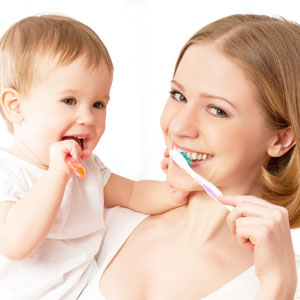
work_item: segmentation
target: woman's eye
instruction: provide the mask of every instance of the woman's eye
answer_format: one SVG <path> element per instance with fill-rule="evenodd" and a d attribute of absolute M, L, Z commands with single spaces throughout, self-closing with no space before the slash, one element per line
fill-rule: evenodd
<path fill-rule="evenodd" d="M 94 103 L 93 106 L 94 108 L 101 109 L 105 108 L 105 105 L 100 101 L 98 101 Z"/>
<path fill-rule="evenodd" d="M 170 94 L 171 97 L 175 100 L 181 102 L 187 102 L 187 99 L 179 92 L 175 91 L 171 91 Z"/>
<path fill-rule="evenodd" d="M 64 98 L 62 102 L 68 105 L 75 105 L 77 103 L 76 100 L 77 99 L 71 98 Z"/>
<path fill-rule="evenodd" d="M 213 106 L 208 106 L 207 108 L 207 112 L 208 111 L 212 114 L 216 116 L 225 118 L 228 117 L 228 114 L 223 110 L 217 107 Z"/>

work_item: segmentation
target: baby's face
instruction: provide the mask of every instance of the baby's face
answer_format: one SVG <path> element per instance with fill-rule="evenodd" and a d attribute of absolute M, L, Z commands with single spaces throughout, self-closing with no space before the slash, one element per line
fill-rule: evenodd
<path fill-rule="evenodd" d="M 18 125 L 15 131 L 15 137 L 26 151 L 27 156 L 25 159 L 39 166 L 48 166 L 49 160 L 49 149 L 52 144 L 67 139 L 74 139 L 79 143 L 83 150 L 88 150 L 93 151 L 101 137 L 105 129 L 106 111 L 106 107 L 109 101 L 109 97 L 112 80 L 112 73 L 104 63 L 95 69 L 86 68 L 84 64 L 86 60 L 82 57 L 69 65 L 60 67 L 49 72 L 41 70 L 41 75 L 38 81 L 34 82 L 30 93 L 23 103 L 24 119 L 22 123 Z"/>
<path fill-rule="evenodd" d="M 161 124 L 166 142 L 169 149 L 174 147 L 184 150 L 193 161 L 192 168 L 203 177 L 211 181 L 225 193 L 252 193 L 256 187 L 257 177 L 261 167 L 267 155 L 268 149 L 275 133 L 268 128 L 265 114 L 257 98 L 257 93 L 255 87 L 246 77 L 242 69 L 216 49 L 213 45 L 200 44 L 191 46 L 184 54 L 171 84 L 171 95 L 165 107 L 161 120 Z M 169 164 L 168 177 L 171 184 L 178 188 L 194 191 L 201 189 L 199 185 L 195 183 L 193 179 L 178 167 L 171 160 Z"/>

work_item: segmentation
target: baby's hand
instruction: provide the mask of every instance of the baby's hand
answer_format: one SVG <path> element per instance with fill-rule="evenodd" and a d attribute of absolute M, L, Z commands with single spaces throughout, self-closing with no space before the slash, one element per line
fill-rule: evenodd
<path fill-rule="evenodd" d="M 179 190 L 175 188 L 169 183 L 167 181 L 168 188 L 169 186 L 169 191 L 171 199 L 176 205 L 176 206 L 180 206 L 186 204 L 188 201 L 189 197 L 189 192 L 185 191 Z"/>
<path fill-rule="evenodd" d="M 65 140 L 52 144 L 50 148 L 49 170 L 55 170 L 64 173 L 65 175 L 70 176 L 75 172 L 75 169 L 70 166 L 70 161 L 76 161 L 80 164 L 82 164 L 84 155 L 82 150 L 78 143 L 74 140 L 68 139 L 70 140 Z"/>
<path fill-rule="evenodd" d="M 169 183 L 167 182 L 169 189 L 170 194 L 173 201 L 175 203 L 179 205 L 182 205 L 187 203 L 188 202 L 188 198 L 189 192 L 185 191 L 182 191 L 175 188 Z M 163 172 L 167 174 L 168 170 L 169 162 L 169 152 L 167 148 L 164 153 L 164 157 L 161 162 L 161 167 L 163 171 Z"/>
<path fill-rule="evenodd" d="M 164 173 L 167 174 L 169 163 L 169 152 L 167 148 L 164 153 L 164 157 L 161 162 L 161 168 Z"/>

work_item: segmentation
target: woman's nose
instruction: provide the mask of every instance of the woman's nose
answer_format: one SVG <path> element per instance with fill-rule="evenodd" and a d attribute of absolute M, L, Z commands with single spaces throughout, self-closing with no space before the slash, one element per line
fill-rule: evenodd
<path fill-rule="evenodd" d="M 177 114 L 175 118 L 171 121 L 169 129 L 170 133 L 174 136 L 183 137 L 193 138 L 197 138 L 199 135 L 199 121 L 197 115 L 197 111 L 195 107 L 191 105 L 185 105 L 183 109 Z"/>

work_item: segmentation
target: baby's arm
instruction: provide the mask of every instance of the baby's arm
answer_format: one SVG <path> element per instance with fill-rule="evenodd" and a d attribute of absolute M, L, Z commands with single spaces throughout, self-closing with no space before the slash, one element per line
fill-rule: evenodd
<path fill-rule="evenodd" d="M 16 202 L 4 202 L 0 204 L 0 253 L 10 259 L 17 260 L 27 257 L 42 241 L 50 230 L 60 205 L 63 195 L 65 186 L 68 179 L 63 173 L 54 170 L 50 170 L 40 178 L 24 198 Z"/>
<path fill-rule="evenodd" d="M 68 166 L 64 163 L 66 154 L 71 152 L 74 158 L 78 159 L 77 153 L 81 150 L 78 144 L 73 141 L 64 141 L 51 145 L 49 170 L 35 183 L 24 198 L 14 202 L 8 201 L 0 204 L 0 253 L 10 259 L 17 260 L 25 258 L 37 248 L 47 235 L 53 223 L 61 203 L 66 185 L 72 173 Z"/>
<path fill-rule="evenodd" d="M 166 182 L 160 181 L 145 180 L 139 181 L 134 181 L 115 174 L 112 174 L 104 189 L 105 206 L 108 207 L 117 206 L 115 205 L 126 207 L 141 212 L 149 214 L 158 214 L 182 205 L 186 203 L 188 193 L 179 191 L 174 192 Z"/>

